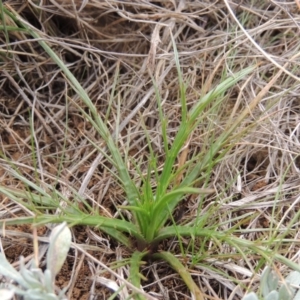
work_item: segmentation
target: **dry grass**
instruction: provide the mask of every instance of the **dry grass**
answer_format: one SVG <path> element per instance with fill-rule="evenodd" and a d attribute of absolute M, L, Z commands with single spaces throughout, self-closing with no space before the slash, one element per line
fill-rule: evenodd
<path fill-rule="evenodd" d="M 224 78 L 224 71 L 231 72 L 255 64 L 259 65 L 251 76 L 224 95 L 222 110 L 210 115 L 198 126 L 190 140 L 187 155 L 188 159 L 203 150 L 212 136 L 217 136 L 227 128 L 229 120 L 235 121 L 246 106 L 250 112 L 236 132 L 240 139 L 211 172 L 209 186 L 215 188 L 216 194 L 204 199 L 207 211 L 216 202 L 219 209 L 212 214 L 219 222 L 218 230 L 229 231 L 235 226 L 239 226 L 241 238 L 254 241 L 273 240 L 268 246 L 298 264 L 298 230 L 300 147 L 299 54 L 299 5 L 297 1 L 234 1 L 240 4 L 224 1 L 104 1 L 83 1 L 65 0 L 36 2 L 32 1 L 25 2 L 8 0 L 4 4 L 10 11 L 15 11 L 31 26 L 36 27 L 43 38 L 65 63 L 87 92 L 127 158 L 128 170 L 139 186 L 140 176 L 132 162 L 137 161 L 142 172 L 147 173 L 148 152 L 145 127 L 162 166 L 164 162 L 160 120 L 151 75 L 155 78 L 163 101 L 163 109 L 168 121 L 168 135 L 171 140 L 177 130 L 181 118 L 178 87 L 178 78 L 170 34 L 174 36 L 178 50 L 183 79 L 188 84 L 186 95 L 189 108 Z M 111 165 L 95 148 L 90 141 L 99 146 L 103 146 L 100 136 L 82 114 L 79 108 L 87 110 L 83 102 L 73 91 L 68 81 L 35 40 L 21 32 L 9 32 L 9 40 L 2 29 L 0 52 L 1 69 L 0 86 L 0 184 L 15 189 L 26 189 L 22 182 L 13 177 L 10 171 L 13 167 L 42 188 L 49 184 L 73 199 L 73 188 L 95 209 L 105 216 L 117 216 L 116 207 L 125 203 L 123 191 L 108 171 Z M 102 276 L 121 284 L 128 276 L 126 267 L 112 264 L 129 256 L 125 250 L 96 229 L 79 227 L 74 229 L 74 249 L 59 281 L 70 284 L 68 295 L 74 299 L 92 299 L 89 293 L 96 293 L 99 299 L 107 299 L 108 295 Z M 227 244 L 217 246 L 206 240 L 205 255 L 190 269 L 207 299 L 240 299 L 247 288 L 256 290 L 259 280 L 254 275 L 260 267 L 260 257 L 235 257 Z M 149 280 L 143 284 L 144 291 L 158 299 L 190 299 L 189 292 L 181 281 L 162 263 L 147 265 L 142 272 Z M 30 210 L 3 196 L 1 200 L 1 217 L 6 218 L 22 214 L 33 214 Z M 23 227 L 13 228 L 7 235 L 10 239 L 2 243 L 6 253 L 19 248 L 18 234 L 24 231 L 23 240 L 31 239 L 30 229 L 26 236 Z M 185 203 L 183 221 L 187 222 L 196 216 L 200 197 L 191 197 Z M 282 74 L 254 107 L 253 101 L 281 68 Z M 178 245 L 169 242 L 161 247 L 181 255 Z M 119 275 L 106 273 L 96 276 L 107 265 Z M 276 264 L 280 274 L 287 272 L 287 266 Z M 29 257 L 32 250 L 29 243 L 23 253 Z M 126 288 L 120 295 L 120 299 L 126 299 Z M 233 17 L 233 12 L 240 23 L 242 29 Z M 284 238 L 291 241 L 281 243 Z M 113 91 L 114 81 L 117 88 Z"/>

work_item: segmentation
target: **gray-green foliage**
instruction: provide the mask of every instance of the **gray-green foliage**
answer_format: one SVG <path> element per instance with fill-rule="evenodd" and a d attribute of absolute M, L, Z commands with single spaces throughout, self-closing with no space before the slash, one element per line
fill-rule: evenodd
<path fill-rule="evenodd" d="M 260 289 L 262 297 L 260 298 L 256 293 L 252 292 L 244 296 L 242 300 L 257 300 L 261 299 L 266 300 L 300 300 L 300 290 L 296 289 L 295 287 L 300 285 L 300 272 L 296 271 L 291 272 L 285 279 L 283 283 L 279 283 L 280 278 L 278 276 L 270 267 L 266 267 L 261 277 L 260 285 Z"/>
<path fill-rule="evenodd" d="M 71 244 L 71 232 L 64 222 L 56 227 L 52 230 L 49 240 L 49 249 L 47 253 L 47 260 L 46 269 L 44 272 L 33 262 L 28 270 L 25 265 L 23 256 L 20 259 L 20 270 L 18 271 L 8 262 L 4 254 L 0 252 L 0 274 L 6 279 L 6 283 L 0 286 L 0 299 L 11 299 L 15 294 L 23 297 L 24 300 L 59 300 L 66 299 L 65 292 L 64 290 L 58 292 L 58 295 L 55 291 L 56 289 L 54 285 L 55 277 L 60 270 L 65 260 Z M 8 282 L 12 280 L 12 284 Z"/>

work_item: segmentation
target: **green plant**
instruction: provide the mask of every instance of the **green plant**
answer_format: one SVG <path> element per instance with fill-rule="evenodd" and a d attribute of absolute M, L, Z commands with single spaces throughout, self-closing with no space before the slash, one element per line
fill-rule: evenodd
<path fill-rule="evenodd" d="M 0 293 L 2 299 L 9 299 L 13 298 L 14 294 L 22 296 L 24 300 L 32 300 L 36 299 L 51 300 L 61 300 L 66 299 L 65 290 L 59 291 L 58 296 L 54 285 L 55 277 L 60 270 L 67 256 L 71 243 L 71 233 L 65 222 L 53 228 L 49 238 L 49 247 L 46 260 L 46 269 L 44 272 L 39 268 L 37 263 L 33 260 L 29 270 L 25 265 L 23 256 L 20 259 L 20 270 L 18 271 L 9 263 L 3 253 L 0 253 L 0 274 L 6 278 L 6 280 L 13 280 L 14 283 L 9 283 L 1 284 Z"/>
<path fill-rule="evenodd" d="M 256 293 L 252 292 L 244 296 L 242 300 L 257 300 L 261 299 L 266 300 L 300 300 L 300 290 L 294 287 L 299 287 L 300 283 L 300 272 L 296 271 L 292 271 L 283 281 L 281 284 L 279 282 L 280 278 L 270 267 L 266 267 L 263 272 L 261 276 L 260 285 L 260 290 L 262 297 L 260 298 Z"/>
<path fill-rule="evenodd" d="M 242 133 L 235 133 L 236 129 L 259 100 L 255 100 L 240 116 L 236 121 L 228 122 L 227 126 L 223 132 L 207 141 L 207 150 L 201 151 L 191 159 L 177 167 L 176 162 L 194 130 L 199 124 L 203 120 L 221 104 L 228 90 L 255 69 L 255 65 L 236 72 L 230 76 L 224 76 L 217 85 L 199 99 L 195 106 L 188 110 L 186 96 L 186 86 L 183 81 L 175 42 L 173 41 L 175 59 L 178 75 L 181 110 L 181 122 L 176 135 L 172 143 L 167 136 L 167 120 L 164 115 L 158 87 L 156 87 L 157 104 L 162 124 L 162 131 L 164 154 L 164 163 L 160 172 L 158 160 L 149 142 L 148 146 L 149 154 L 149 163 L 146 177 L 142 175 L 137 163 L 134 164 L 141 175 L 142 184 L 139 188 L 129 174 L 123 152 L 118 147 L 114 137 L 110 132 L 105 122 L 99 115 L 95 106 L 81 85 L 57 55 L 42 38 L 38 31 L 22 20 L 19 16 L 4 8 L 5 14 L 14 21 L 16 31 L 23 32 L 35 38 L 57 65 L 61 68 L 69 84 L 80 97 L 89 109 L 89 114 L 83 108 L 77 107 L 102 138 L 106 146 L 102 148 L 93 144 L 107 159 L 113 167 L 111 170 L 123 189 L 128 205 L 118 207 L 121 217 L 124 210 L 132 214 L 131 221 L 125 218 L 115 219 L 101 216 L 96 212 L 82 212 L 79 206 L 81 200 L 78 196 L 78 202 L 72 203 L 64 196 L 49 185 L 43 182 L 44 190 L 37 184 L 29 180 L 15 169 L 9 171 L 27 186 L 30 192 L 18 191 L 4 187 L 0 187 L 0 191 L 9 198 L 29 208 L 35 212 L 35 216 L 3 220 L 0 224 L 17 224 L 32 223 L 36 224 L 55 223 L 65 221 L 71 225 L 79 224 L 98 227 L 127 247 L 132 251 L 130 279 L 135 286 L 140 287 L 141 277 L 138 267 L 146 256 L 167 261 L 180 275 L 197 299 L 203 299 L 202 294 L 189 273 L 181 261 L 171 253 L 157 252 L 157 247 L 160 242 L 171 237 L 177 237 L 179 242 L 183 236 L 202 238 L 207 241 L 212 240 L 228 244 L 234 247 L 243 254 L 242 248 L 248 248 L 261 255 L 266 259 L 270 259 L 270 251 L 262 245 L 255 244 L 231 235 L 230 232 L 221 232 L 216 230 L 216 226 L 207 226 L 206 220 L 210 218 L 209 211 L 202 215 L 200 206 L 198 216 L 188 224 L 177 224 L 173 218 L 173 213 L 177 206 L 190 194 L 209 194 L 215 191 L 206 188 L 205 183 L 210 175 L 210 171 L 234 145 Z M 280 255 L 272 253 L 271 256 L 295 268 L 299 267 Z M 50 215 L 45 212 L 45 208 L 51 209 L 60 207 L 61 211 L 60 215 Z M 68 205 L 64 208 L 53 198 L 53 194 Z M 186 175 L 182 180 L 178 180 L 184 170 Z M 155 180 L 155 189 L 151 183 L 151 179 Z M 33 204 L 28 205 L 30 199 Z"/>

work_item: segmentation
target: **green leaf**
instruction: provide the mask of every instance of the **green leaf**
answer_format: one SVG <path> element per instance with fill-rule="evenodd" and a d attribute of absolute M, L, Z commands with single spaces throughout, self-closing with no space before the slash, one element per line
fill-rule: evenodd
<path fill-rule="evenodd" d="M 140 272 L 140 266 L 146 263 L 142 261 L 142 259 L 146 253 L 144 252 L 135 251 L 132 255 L 130 259 L 130 273 L 129 280 L 135 287 L 140 288 L 141 286 L 141 279 L 146 280 L 147 280 Z M 135 294 L 135 299 L 140 300 L 142 300 L 147 299 L 143 296 L 138 294 L 136 296 Z"/>
<path fill-rule="evenodd" d="M 69 81 L 71 86 L 89 108 L 91 112 L 94 122 L 95 128 L 104 140 L 113 158 L 114 164 L 118 171 L 122 184 L 127 196 L 127 198 L 131 205 L 136 204 L 136 200 L 139 196 L 136 188 L 129 175 L 128 170 L 122 158 L 122 156 L 118 148 L 115 143 L 113 138 L 108 128 L 98 113 L 97 109 L 85 90 L 80 84 L 76 78 L 64 63 L 59 57 L 44 40 L 40 36 L 37 29 L 24 22 L 22 18 L 18 15 L 17 17 L 12 15 L 13 19 L 17 19 L 19 25 L 24 29 L 33 37 L 37 39 L 37 41 L 50 57 L 61 69 Z M 89 114 L 84 114 L 88 118 Z"/>
<path fill-rule="evenodd" d="M 102 225 L 100 229 L 116 240 L 120 242 L 123 245 L 131 249 L 133 248 L 132 241 L 132 240 L 121 232 L 113 228 L 110 228 L 103 226 Z"/>
<path fill-rule="evenodd" d="M 214 230 L 203 228 L 198 229 L 194 227 L 186 226 L 181 226 L 177 225 L 179 226 L 170 226 L 162 228 L 158 233 L 156 237 L 152 243 L 156 243 L 167 238 L 173 237 L 178 235 L 183 236 L 190 236 L 188 237 L 201 236 L 210 237 L 215 236 L 219 239 L 221 240 L 225 238 L 226 236 L 225 234 L 217 232 Z"/>
<path fill-rule="evenodd" d="M 133 223 L 122 220 L 105 217 L 99 216 L 93 216 L 82 213 L 81 215 L 72 215 L 74 214 L 66 215 L 48 215 L 44 214 L 33 217 L 20 217 L 12 219 L 4 219 L 0 220 L 0 226 L 7 225 L 30 224 L 40 225 L 44 224 L 53 223 L 61 223 L 65 221 L 71 226 L 76 225 L 80 225 L 93 226 L 105 230 L 108 228 L 115 231 L 120 233 L 124 232 L 129 234 L 135 237 L 139 240 L 144 240 L 144 237 L 140 233 L 137 227 Z"/>
<path fill-rule="evenodd" d="M 232 86 L 252 71 L 254 70 L 255 66 L 251 66 L 240 71 L 224 80 L 212 90 L 199 100 L 189 112 L 189 117 L 185 124 L 183 121 L 180 126 L 171 148 L 168 152 L 161 176 L 157 186 L 156 199 L 162 199 L 164 196 L 170 184 L 175 161 L 184 144 L 194 129 L 201 120 L 201 117 L 199 117 L 206 107 L 215 99 L 220 96 Z M 228 139 L 229 134 L 233 132 L 234 128 L 232 128 L 224 133 L 211 145 L 212 149 L 205 156 L 204 160 L 197 163 L 193 170 L 188 173 L 181 183 L 181 187 L 191 186 L 204 168 L 208 166 L 212 158 L 219 152 L 222 147 L 224 142 Z M 174 199 L 170 203 L 168 208 L 171 213 L 183 196 L 180 192 L 178 195 L 174 195 Z M 165 213 L 159 215 L 156 219 L 157 229 L 166 222 L 169 214 Z M 235 124 L 236 127 L 239 124 Z"/>
<path fill-rule="evenodd" d="M 160 199 L 158 199 L 155 203 L 154 207 L 155 207 L 154 211 L 155 215 L 164 210 L 168 210 L 169 204 L 173 205 L 171 206 L 173 207 L 181 197 L 186 196 L 190 194 L 210 194 L 214 192 L 214 190 L 212 189 L 204 189 L 189 187 L 179 187 L 166 194 Z M 170 215 L 168 214 L 167 218 Z"/>
<path fill-rule="evenodd" d="M 144 208 L 141 206 L 133 206 L 127 205 L 129 206 L 118 206 L 118 208 L 126 210 L 134 211 L 145 216 L 149 216 L 149 212 Z"/>
<path fill-rule="evenodd" d="M 195 298 L 197 300 L 204 300 L 203 294 L 193 280 L 189 272 L 188 271 L 178 259 L 172 254 L 168 252 L 159 252 L 161 253 L 153 254 L 154 258 L 158 259 L 162 259 L 168 262 L 173 269 L 178 273 L 185 283 Z"/>

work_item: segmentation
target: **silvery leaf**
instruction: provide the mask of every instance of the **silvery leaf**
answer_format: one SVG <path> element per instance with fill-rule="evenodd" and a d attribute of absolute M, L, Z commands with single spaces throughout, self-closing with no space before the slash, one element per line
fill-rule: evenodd
<path fill-rule="evenodd" d="M 272 291 L 263 299 L 268 300 L 279 300 L 279 293 L 276 291 L 274 290 Z M 284 299 L 287 300 L 289 299 Z"/>
<path fill-rule="evenodd" d="M 243 297 L 242 300 L 259 300 L 257 296 L 254 292 L 252 292 L 248 294 Z"/>
<path fill-rule="evenodd" d="M 298 290 L 298 291 L 293 299 L 294 300 L 300 300 L 300 290 Z"/>
<path fill-rule="evenodd" d="M 275 272 L 273 272 L 271 268 L 267 266 L 264 270 L 261 277 L 261 287 L 262 293 L 265 299 L 268 295 L 268 294 L 277 289 L 278 285 L 278 277 Z"/>
<path fill-rule="evenodd" d="M 35 278 L 32 272 L 26 269 L 22 269 L 21 268 L 20 273 L 25 281 L 26 279 L 26 281 L 28 285 L 32 289 L 36 288 L 40 288 L 41 286 L 41 282 Z"/>
<path fill-rule="evenodd" d="M 54 227 L 50 235 L 49 248 L 47 255 L 47 267 L 51 272 L 51 273 L 54 278 L 60 270 L 67 256 L 71 243 L 71 232 L 67 226 L 66 222 Z"/>
<path fill-rule="evenodd" d="M 300 284 L 300 272 L 296 271 L 291 272 L 285 279 L 287 284 L 288 282 L 291 285 L 298 286 L 299 288 Z M 290 287 L 290 289 L 293 295 L 297 290 L 297 289 L 293 287 Z"/>
<path fill-rule="evenodd" d="M 11 265 L 7 260 L 3 253 L 0 253 L 0 274 L 19 283 L 21 285 L 26 288 L 27 287 L 27 283 L 26 282 L 22 277 Z"/>
<path fill-rule="evenodd" d="M 1 289 L 0 292 L 0 299 L 3 300 L 8 300 L 12 299 L 14 295 L 14 291 L 5 289 Z"/>
<path fill-rule="evenodd" d="M 292 289 L 288 283 L 283 283 L 280 288 L 279 291 L 279 299 L 292 299 L 292 295 L 294 294 L 294 289 Z"/>
<path fill-rule="evenodd" d="M 44 282 L 46 291 L 49 293 L 53 292 L 53 277 L 50 270 L 46 269 L 48 270 L 45 270 L 44 275 Z"/>

